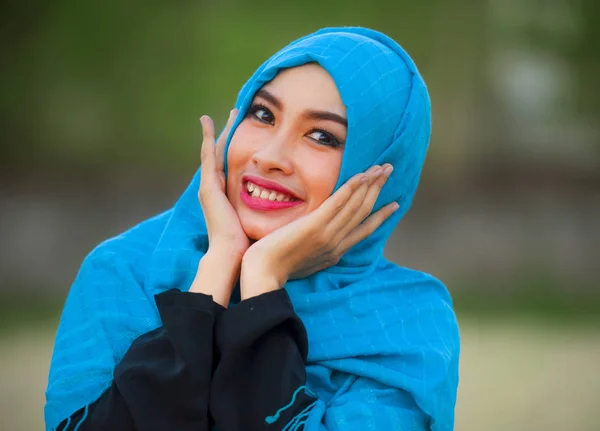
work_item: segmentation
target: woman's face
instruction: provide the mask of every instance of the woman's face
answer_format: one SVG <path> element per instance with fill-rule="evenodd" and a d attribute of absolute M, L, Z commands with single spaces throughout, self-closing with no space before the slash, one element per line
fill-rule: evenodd
<path fill-rule="evenodd" d="M 243 228 L 249 239 L 258 240 L 275 230 L 309 213 L 321 205 L 332 193 L 339 177 L 345 140 L 347 133 L 346 110 L 333 79 L 324 69 L 314 63 L 284 70 L 257 92 L 246 116 L 234 132 L 228 151 L 227 195 L 239 217 Z"/>

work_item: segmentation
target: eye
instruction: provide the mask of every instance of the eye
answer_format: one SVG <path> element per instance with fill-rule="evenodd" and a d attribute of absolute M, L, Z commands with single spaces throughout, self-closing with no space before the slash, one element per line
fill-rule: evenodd
<path fill-rule="evenodd" d="M 249 110 L 249 114 L 256 118 L 260 122 L 268 124 L 274 124 L 274 119 L 275 121 L 274 115 L 271 110 L 269 110 L 266 106 L 258 104 L 253 104 Z"/>
<path fill-rule="evenodd" d="M 316 129 L 306 135 L 311 139 L 321 144 L 336 148 L 342 146 L 342 142 L 330 133 L 323 130 Z"/>

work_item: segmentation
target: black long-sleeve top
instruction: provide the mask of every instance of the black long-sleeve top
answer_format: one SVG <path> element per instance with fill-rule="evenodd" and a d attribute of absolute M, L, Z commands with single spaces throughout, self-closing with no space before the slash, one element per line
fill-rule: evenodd
<path fill-rule="evenodd" d="M 57 431 L 68 431 L 76 429 L 81 431 L 112 430 L 116 431 L 179 430 L 209 431 L 216 424 L 219 431 L 280 430 L 295 416 L 314 400 L 303 391 L 298 392 L 295 402 L 281 413 L 271 425 L 265 420 L 291 401 L 296 390 L 305 383 L 305 367 L 308 345 L 305 328 L 294 311 L 287 293 L 282 289 L 245 300 L 227 310 L 214 302 L 210 296 L 173 289 L 156 296 L 155 300 L 162 320 L 162 326 L 137 338 L 115 369 L 113 383 L 103 395 L 92 404 L 79 410 L 60 424 Z"/>

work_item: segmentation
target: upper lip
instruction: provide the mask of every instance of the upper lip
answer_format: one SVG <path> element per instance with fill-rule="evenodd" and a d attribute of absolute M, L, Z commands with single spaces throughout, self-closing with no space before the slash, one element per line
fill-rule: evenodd
<path fill-rule="evenodd" d="M 289 195 L 297 199 L 302 200 L 297 194 L 278 183 L 273 181 L 258 177 L 249 175 L 244 175 L 242 178 L 243 182 L 250 182 L 260 187 L 281 193 Z"/>

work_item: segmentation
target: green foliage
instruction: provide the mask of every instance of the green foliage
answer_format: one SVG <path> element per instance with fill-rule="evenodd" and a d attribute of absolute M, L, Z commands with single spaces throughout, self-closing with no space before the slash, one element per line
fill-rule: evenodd
<path fill-rule="evenodd" d="M 222 124 L 241 86 L 260 63 L 291 40 L 324 26 L 357 25 L 379 28 L 401 42 L 416 59 L 436 98 L 453 97 L 457 92 L 476 93 L 481 87 L 472 83 L 480 79 L 486 67 L 484 52 L 489 41 L 491 16 L 486 2 L 451 4 L 437 0 L 424 0 L 420 2 L 377 0 L 369 2 L 305 0 L 301 3 L 267 0 L 252 2 L 237 0 L 217 2 L 76 2 L 63 0 L 55 2 L 9 2 L 2 5 L 2 78 L 0 82 L 0 140 L 3 146 L 2 168 L 27 166 L 39 169 L 68 169 L 103 170 L 134 165 L 178 170 L 196 165 L 199 145 L 198 117 L 207 112 Z M 598 69 L 598 20 L 600 8 L 594 0 L 579 0 L 578 6 L 572 8 L 579 35 L 565 45 L 560 29 L 523 33 L 539 46 L 546 46 L 574 64 L 581 79 L 579 109 L 595 113 L 598 105 L 589 86 L 595 85 Z M 445 129 L 436 134 L 443 137 Z M 441 122 L 443 128 L 452 126 Z"/>

